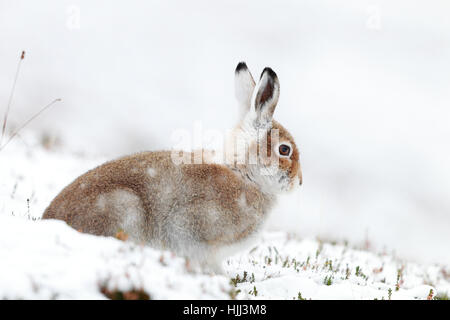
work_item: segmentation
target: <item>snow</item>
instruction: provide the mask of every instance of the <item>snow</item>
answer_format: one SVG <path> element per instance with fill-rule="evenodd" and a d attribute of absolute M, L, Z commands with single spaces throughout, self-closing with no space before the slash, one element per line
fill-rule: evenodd
<path fill-rule="evenodd" d="M 79 233 L 60 221 L 45 221 L 31 222 L 20 218 L 0 216 L 1 226 L 7 226 L 8 231 L 3 232 L 0 238 L 2 248 L 0 255 L 2 262 L 0 282 L 0 297 L 11 299 L 104 299 L 101 289 L 129 291 L 133 289 L 141 289 L 150 295 L 150 299 L 223 299 L 229 297 L 228 290 L 230 290 L 227 279 L 223 277 L 212 277 L 200 274 L 194 274 L 187 269 L 185 261 L 167 252 L 161 252 L 145 247 L 122 242 L 113 238 L 99 237 Z"/>
<path fill-rule="evenodd" d="M 102 289 L 125 292 L 133 290 L 143 290 L 153 299 L 293 299 L 301 298 L 308 299 L 427 299 L 432 289 L 432 296 L 450 294 L 449 266 L 434 264 L 419 264 L 399 258 L 391 252 L 377 252 L 346 243 L 333 243 L 314 238 L 304 238 L 290 232 L 264 230 L 252 247 L 245 249 L 224 261 L 225 275 L 204 274 L 190 268 L 189 262 L 169 252 L 164 252 L 111 237 L 100 237 L 80 233 L 60 221 L 39 219 L 46 206 L 62 187 L 84 171 L 100 163 L 105 159 L 92 156 L 72 154 L 63 148 L 45 149 L 32 131 L 27 131 L 0 153 L 0 204 L 0 224 L 2 228 L 0 235 L 0 298 L 19 299 L 105 299 Z"/>
<path fill-rule="evenodd" d="M 442 267 L 419 265 L 401 260 L 390 254 L 382 254 L 351 247 L 347 244 L 331 244 L 312 239 L 299 239 L 295 236 L 282 232 L 265 232 L 262 237 L 260 243 L 248 253 L 234 257 L 228 261 L 228 274 L 238 273 L 241 280 L 247 272 L 246 278 L 252 280 L 239 284 L 237 288 L 242 291 L 237 298 L 284 299 L 297 299 L 300 293 L 302 298 L 308 299 L 426 299 L 431 291 L 435 292 L 447 292 L 450 283 L 441 275 Z M 255 287 L 258 295 L 253 296 Z M 430 279 L 435 279 L 432 287 Z M 326 281 L 331 278 L 331 282 Z"/>
<path fill-rule="evenodd" d="M 386 290 L 395 286 L 398 269 L 404 265 L 402 286 L 390 298 L 423 298 L 430 285 L 443 294 L 447 293 L 450 261 L 450 169 L 449 127 L 450 79 L 450 26 L 448 1 L 390 0 L 302 1 L 240 1 L 214 2 L 200 0 L 163 2 L 159 1 L 54 1 L 45 0 L 34 2 L 18 0 L 0 3 L 0 117 L 9 97 L 20 52 L 25 51 L 9 117 L 8 132 L 26 121 L 33 114 L 56 98 L 63 99 L 33 122 L 0 153 L 0 224 L 9 226 L 2 233 L 2 244 L 16 251 L 0 250 L 11 261 L 7 270 L 2 269 L 1 283 L 18 282 L 1 291 L 35 298 L 57 293 L 74 297 L 100 296 L 94 276 L 78 287 L 70 267 L 62 268 L 58 280 L 43 277 L 39 257 L 26 248 L 41 238 L 40 228 L 66 236 L 71 230 L 60 226 L 36 221 L 59 191 L 79 175 L 107 160 L 136 151 L 170 149 L 176 141 L 176 132 L 196 133 L 197 128 L 224 131 L 234 125 L 239 113 L 233 86 L 234 67 L 244 59 L 256 79 L 265 66 L 271 66 L 279 75 L 281 90 L 275 118 L 292 133 L 300 149 L 304 183 L 299 191 L 282 197 L 256 250 L 233 258 L 227 267 L 228 277 L 243 276 L 243 269 L 259 277 L 256 283 L 237 283 L 238 298 L 281 297 L 290 299 L 300 292 L 304 298 L 388 298 Z M 261 268 L 269 247 L 276 246 L 279 253 L 303 262 L 321 243 L 324 247 L 317 260 L 318 267 L 299 271 L 273 264 L 264 268 L 279 276 L 267 278 Z M 107 241 L 104 256 L 113 259 L 115 247 L 128 246 L 113 239 L 103 240 L 76 234 L 92 244 L 85 253 L 95 255 L 96 241 Z M 342 269 L 332 272 L 321 269 L 327 258 L 352 268 L 350 278 L 342 280 Z M 48 259 L 65 265 L 53 240 L 49 238 L 40 246 L 48 249 Z M 85 270 L 102 273 L 110 270 L 100 258 Z M 38 295 L 31 292 L 29 275 L 41 282 L 48 279 Z M 146 248 L 147 263 L 157 270 L 161 267 Z M 155 297 L 173 297 L 179 293 L 171 291 L 152 292 Z M 85 261 L 81 251 L 67 250 L 66 255 Z M 354 276 L 358 264 L 369 280 Z M 184 278 L 201 283 L 203 278 L 188 274 Z M 323 285 L 324 278 L 332 276 L 332 285 Z M 247 293 L 255 285 L 258 292 L 256 297 Z M 19 264 L 22 272 L 10 277 Z M 67 291 L 58 285 L 58 281 L 66 282 Z M 198 290 L 198 297 L 213 297 Z M 296 235 L 285 243 L 286 235 Z M 219 296 L 219 285 L 212 290 Z"/>

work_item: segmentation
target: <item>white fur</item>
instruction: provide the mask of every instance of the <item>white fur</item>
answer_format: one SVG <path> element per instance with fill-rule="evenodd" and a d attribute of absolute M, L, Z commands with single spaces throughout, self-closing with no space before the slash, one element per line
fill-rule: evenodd
<path fill-rule="evenodd" d="M 247 113 L 250 106 L 251 102 L 252 95 L 255 87 L 255 82 L 249 70 L 245 67 L 235 74 L 235 95 L 239 103 L 240 111 L 241 118 Z"/>
<path fill-rule="evenodd" d="M 148 175 L 153 178 L 156 176 L 157 172 L 154 168 L 148 168 L 147 171 Z"/>
<path fill-rule="evenodd" d="M 101 210 L 101 211 L 105 210 L 107 202 L 107 200 L 103 194 L 101 195 L 97 198 L 96 204 L 97 208 Z"/>
<path fill-rule="evenodd" d="M 102 194 L 97 198 L 97 208 L 108 213 L 113 215 L 119 221 L 117 230 L 111 230 L 113 234 L 122 230 L 134 240 L 141 241 L 144 237 L 142 226 L 145 222 L 144 218 L 145 214 L 141 204 L 140 198 L 132 192 L 121 189 L 117 189 L 108 193 Z"/>

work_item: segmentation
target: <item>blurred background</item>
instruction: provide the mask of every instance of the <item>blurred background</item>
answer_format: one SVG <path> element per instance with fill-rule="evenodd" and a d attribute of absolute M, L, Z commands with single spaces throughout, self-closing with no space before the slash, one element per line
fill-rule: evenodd
<path fill-rule="evenodd" d="M 275 116 L 294 136 L 301 150 L 304 184 L 300 190 L 283 197 L 268 223 L 269 228 L 291 231 L 305 237 L 317 237 L 329 240 L 344 240 L 378 249 L 395 250 L 399 256 L 419 261 L 450 263 L 450 25 L 448 1 L 383 1 L 379 0 L 331 1 L 163 1 L 0 1 L 0 110 L 6 107 L 20 52 L 26 51 L 14 99 L 14 111 L 10 115 L 11 124 L 22 123 L 38 110 L 56 98 L 64 99 L 27 128 L 39 134 L 58 137 L 65 148 L 78 152 L 113 157 L 137 151 L 172 148 L 171 133 L 177 129 L 192 130 L 194 122 L 201 121 L 203 128 L 223 130 L 233 126 L 238 114 L 234 94 L 234 68 L 239 61 L 245 60 L 256 79 L 265 66 L 273 67 L 281 80 L 281 95 Z"/>

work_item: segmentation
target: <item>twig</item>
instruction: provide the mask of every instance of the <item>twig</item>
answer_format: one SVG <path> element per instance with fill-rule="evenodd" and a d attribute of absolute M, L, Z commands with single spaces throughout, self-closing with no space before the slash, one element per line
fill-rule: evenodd
<path fill-rule="evenodd" d="M 11 90 L 5 115 L 4 117 L 2 129 L 2 133 L 0 139 L 0 147 L 2 144 L 6 129 L 8 117 L 11 105 L 15 90 L 16 85 L 22 62 L 22 60 L 24 60 L 25 55 L 25 51 L 22 51 L 21 56 L 18 63 L 16 71 L 12 89 Z"/>
<path fill-rule="evenodd" d="M 0 146 L 0 151 L 2 151 L 17 134 L 26 126 L 37 117 L 47 109 L 57 102 L 59 102 L 63 100 L 59 98 L 54 100 L 43 108 L 29 119 L 15 131 L 14 132 L 4 144 Z"/>

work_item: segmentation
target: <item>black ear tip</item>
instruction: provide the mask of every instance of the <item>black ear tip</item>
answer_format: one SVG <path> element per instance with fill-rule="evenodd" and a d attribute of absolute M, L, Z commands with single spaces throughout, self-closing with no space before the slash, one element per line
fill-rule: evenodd
<path fill-rule="evenodd" d="M 267 67 L 262 71 L 260 79 L 262 78 L 265 73 L 267 73 L 270 78 L 276 79 L 277 77 L 276 73 L 271 69 L 271 68 Z"/>
<path fill-rule="evenodd" d="M 242 61 L 240 62 L 239 62 L 236 68 L 235 72 L 237 73 L 243 70 L 247 70 L 248 69 L 246 63 Z"/>

